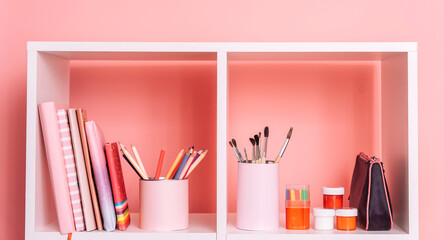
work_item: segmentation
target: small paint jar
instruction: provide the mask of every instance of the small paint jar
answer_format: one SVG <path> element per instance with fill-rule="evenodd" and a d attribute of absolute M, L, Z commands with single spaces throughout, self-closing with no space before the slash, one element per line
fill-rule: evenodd
<path fill-rule="evenodd" d="M 309 185 L 287 185 L 286 194 L 286 229 L 293 230 L 306 230 L 310 228 L 310 202 Z"/>
<path fill-rule="evenodd" d="M 356 208 L 346 208 L 342 209 L 336 209 L 336 219 L 337 229 L 340 230 L 347 230 L 345 231 L 352 230 L 356 230 L 356 226 L 357 210 Z"/>
<path fill-rule="evenodd" d="M 314 227 L 317 230 L 333 230 L 334 226 L 334 221 L 335 211 L 334 209 L 318 208 L 313 208 L 313 214 L 315 222 Z"/>
<path fill-rule="evenodd" d="M 343 207 L 343 202 L 344 188 L 342 187 L 330 188 L 332 187 L 324 187 L 322 188 L 323 198 L 323 206 L 324 208 L 335 209 L 339 209 Z"/>

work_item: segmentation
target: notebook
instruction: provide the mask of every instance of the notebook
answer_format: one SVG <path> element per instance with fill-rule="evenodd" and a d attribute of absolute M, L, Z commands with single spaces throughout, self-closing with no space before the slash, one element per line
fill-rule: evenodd
<path fill-rule="evenodd" d="M 116 224 L 116 214 L 114 209 L 114 205 L 112 193 L 110 180 L 107 168 L 104 147 L 105 143 L 103 134 L 102 132 L 94 121 L 86 121 L 85 124 L 85 128 L 91 160 L 94 177 L 97 190 L 98 200 L 100 207 L 103 223 L 103 228 L 107 231 L 111 231 L 115 230 Z"/>
<path fill-rule="evenodd" d="M 56 110 L 56 106 L 54 102 L 46 102 L 38 105 L 41 127 L 46 152 L 47 160 L 55 204 L 55 208 L 57 215 L 60 234 L 65 234 L 75 232 L 74 219 L 71 203 L 66 173 L 60 134 L 59 133 L 59 129 Z"/>
<path fill-rule="evenodd" d="M 119 230 L 126 230 L 130 223 L 130 218 L 128 205 L 128 201 L 126 193 L 122 170 L 121 166 L 119 150 L 117 143 L 105 143 L 105 150 L 108 167 L 111 183 L 114 200 L 114 204 L 117 217 L 117 226 Z"/>
<path fill-rule="evenodd" d="M 69 191 L 71 200 L 71 204 L 74 217 L 74 222 L 76 231 L 81 231 L 85 230 L 85 224 L 83 215 L 82 202 L 81 200 L 78 182 L 77 175 L 76 163 L 74 158 L 74 154 L 72 144 L 70 129 L 67 112 L 65 109 L 58 109 L 57 112 L 58 123 L 61 140 L 63 155 L 67 177 Z"/>
<path fill-rule="evenodd" d="M 91 231 L 97 229 L 96 225 L 92 203 L 88 179 L 86 171 L 85 160 L 84 161 L 83 151 L 78 124 L 77 118 L 76 109 L 68 109 L 68 117 L 71 133 L 73 150 L 77 169 L 77 176 L 79 184 L 80 192 L 80 196 L 82 201 L 82 205 L 85 223 L 86 229 L 87 231 Z"/>
<path fill-rule="evenodd" d="M 92 168 L 91 164 L 89 151 L 86 134 L 85 130 L 84 123 L 87 120 L 86 115 L 86 111 L 83 109 L 76 109 L 77 117 L 80 134 L 82 145 L 84 157 L 86 170 L 87 175 L 90 189 L 92 203 L 96 222 L 97 228 L 99 230 L 103 230 L 102 221 L 100 210 L 97 197 L 96 188 L 94 180 Z"/>

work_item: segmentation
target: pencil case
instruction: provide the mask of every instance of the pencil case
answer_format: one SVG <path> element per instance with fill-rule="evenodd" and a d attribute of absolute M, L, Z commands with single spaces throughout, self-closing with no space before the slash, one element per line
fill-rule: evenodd
<path fill-rule="evenodd" d="M 144 230 L 155 231 L 169 231 L 187 229 L 189 225 L 188 179 L 180 180 L 141 180 L 139 182 L 139 196 L 140 212 L 139 216 L 140 224 L 140 228 Z"/>
<path fill-rule="evenodd" d="M 356 158 L 355 166 L 352 178 L 349 201 L 349 206 L 358 209 L 358 216 L 357 220 L 359 225 L 366 230 L 388 230 L 392 228 L 393 224 L 393 215 L 389 193 L 385 176 L 385 172 L 380 158 L 370 157 L 361 152 Z"/>
<path fill-rule="evenodd" d="M 279 164 L 264 164 L 238 163 L 237 196 L 237 228 L 245 230 L 263 230 L 268 231 L 277 230 L 279 227 L 279 208 L 278 185 L 278 180 Z"/>

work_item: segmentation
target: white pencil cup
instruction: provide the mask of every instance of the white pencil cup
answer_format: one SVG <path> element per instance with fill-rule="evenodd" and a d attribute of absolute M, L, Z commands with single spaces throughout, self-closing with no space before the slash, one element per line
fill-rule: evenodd
<path fill-rule="evenodd" d="M 188 179 L 182 180 L 139 180 L 139 198 L 140 212 L 139 216 L 140 224 L 140 228 L 144 230 L 155 231 L 167 231 L 187 229 L 189 226 L 189 210 L 188 187 Z"/>
<path fill-rule="evenodd" d="M 278 180 L 279 164 L 264 164 L 242 163 L 238 163 L 238 180 L 237 184 L 238 188 L 237 195 L 237 228 L 245 230 L 261 230 L 270 231 L 279 229 L 279 213 Z"/>

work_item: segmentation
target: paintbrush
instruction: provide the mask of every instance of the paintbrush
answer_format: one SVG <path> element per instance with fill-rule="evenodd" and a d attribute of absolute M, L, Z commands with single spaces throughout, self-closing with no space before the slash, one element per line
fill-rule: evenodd
<path fill-rule="evenodd" d="M 237 144 L 235 139 L 232 139 L 232 144 L 234 145 L 234 149 L 235 149 L 238 155 L 241 162 L 243 162 L 243 158 L 240 152 L 237 147 Z"/>
<path fill-rule="evenodd" d="M 262 155 L 263 161 L 265 164 L 266 158 L 267 146 L 269 133 L 269 129 L 267 125 L 264 130 L 264 144 L 262 150 Z"/>
<path fill-rule="evenodd" d="M 249 139 L 252 144 L 252 160 L 254 163 L 255 155 L 255 140 L 253 138 L 249 138 Z"/>
<path fill-rule="evenodd" d="M 291 137 L 292 133 L 293 127 L 291 127 L 287 135 L 287 138 L 282 147 L 280 152 L 276 158 L 275 161 L 275 163 L 279 163 L 281 158 L 283 155 L 285 151 Z"/>
<path fill-rule="evenodd" d="M 256 156 L 255 158 L 257 163 L 259 163 L 260 159 L 260 155 L 259 140 L 259 136 L 257 135 L 254 136 L 256 147 Z"/>
<path fill-rule="evenodd" d="M 236 157 L 238 160 L 238 162 L 242 162 L 242 159 L 239 158 L 239 156 L 236 151 L 231 141 L 229 141 L 230 146 L 232 147 L 233 151 L 236 156 Z"/>
<path fill-rule="evenodd" d="M 246 149 L 244 146 L 244 150 L 245 156 L 246 161 L 248 161 L 248 158 Z"/>

